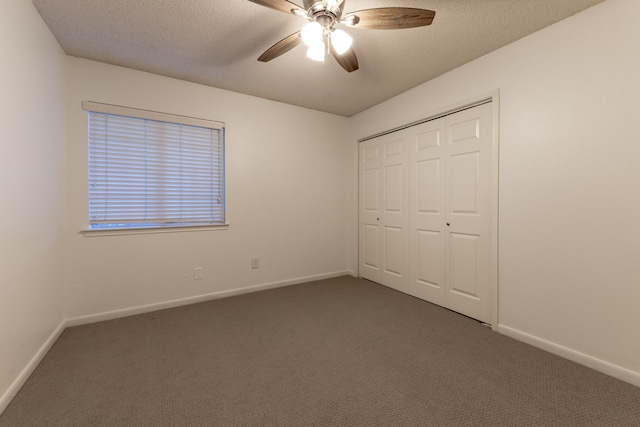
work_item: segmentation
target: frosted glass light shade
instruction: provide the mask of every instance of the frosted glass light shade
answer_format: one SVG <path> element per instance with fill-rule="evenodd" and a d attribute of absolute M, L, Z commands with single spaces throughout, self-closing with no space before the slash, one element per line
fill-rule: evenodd
<path fill-rule="evenodd" d="M 352 41 L 352 37 L 344 31 L 338 29 L 331 32 L 331 43 L 334 49 L 338 55 L 341 55 L 347 51 L 351 47 Z"/>
<path fill-rule="evenodd" d="M 301 36 L 303 43 L 310 47 L 318 43 L 322 42 L 323 32 L 323 28 L 319 23 L 314 21 L 315 22 L 310 22 L 305 25 L 304 26 L 301 31 Z"/>
<path fill-rule="evenodd" d="M 315 61 L 324 61 L 325 47 L 324 42 L 320 41 L 319 43 L 314 44 L 310 46 L 307 52 L 307 57 Z"/>

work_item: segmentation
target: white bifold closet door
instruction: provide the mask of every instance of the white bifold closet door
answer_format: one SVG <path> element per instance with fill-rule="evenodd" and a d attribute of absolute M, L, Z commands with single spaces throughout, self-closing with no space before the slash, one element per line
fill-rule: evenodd
<path fill-rule="evenodd" d="M 488 323 L 491 319 L 490 253 L 491 249 L 491 184 L 493 131 L 492 105 L 487 103 L 360 143 L 360 275 L 364 277 Z"/>
<path fill-rule="evenodd" d="M 359 232 L 360 276 L 404 292 L 408 291 L 408 277 L 409 195 L 409 151 L 403 132 L 396 132 L 360 144 L 360 226 Z"/>

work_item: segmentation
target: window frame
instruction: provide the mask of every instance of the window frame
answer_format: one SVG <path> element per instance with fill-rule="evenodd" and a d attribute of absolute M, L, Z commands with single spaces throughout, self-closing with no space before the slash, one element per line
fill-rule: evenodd
<path fill-rule="evenodd" d="M 154 111 L 121 106 L 91 101 L 82 101 L 82 109 L 86 111 L 87 159 L 87 202 L 86 208 L 87 222 L 81 233 L 87 236 L 116 235 L 204 231 L 227 229 L 229 227 L 227 214 L 226 191 L 226 146 L 225 123 L 217 121 Z M 192 223 L 181 224 L 177 223 L 169 223 L 165 225 L 158 223 L 152 223 L 120 227 L 92 227 L 89 215 L 89 205 L 90 201 L 89 188 L 89 145 L 89 112 L 121 116 L 137 119 L 171 123 L 181 125 L 201 127 L 220 130 L 221 170 L 220 176 L 222 183 L 221 192 L 223 221 L 202 224 Z"/>

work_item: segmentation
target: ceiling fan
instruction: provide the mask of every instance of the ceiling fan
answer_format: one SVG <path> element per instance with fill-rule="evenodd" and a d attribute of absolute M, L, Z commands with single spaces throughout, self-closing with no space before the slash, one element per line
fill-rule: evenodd
<path fill-rule="evenodd" d="M 257 60 L 267 62 L 287 52 L 301 43 L 308 45 L 307 56 L 314 60 L 321 61 L 331 53 L 337 61 L 346 71 L 351 72 L 358 69 L 358 60 L 351 46 L 352 39 L 345 31 L 335 28 L 336 24 L 358 28 L 375 29 L 395 29 L 410 28 L 430 25 L 435 17 L 435 12 L 423 9 L 403 7 L 372 8 L 348 13 L 343 15 L 345 0 L 303 0 L 303 8 L 286 0 L 248 0 L 254 3 L 279 11 L 296 15 L 304 18 L 309 21 L 302 29 L 288 36 L 276 43 L 264 52 Z"/>

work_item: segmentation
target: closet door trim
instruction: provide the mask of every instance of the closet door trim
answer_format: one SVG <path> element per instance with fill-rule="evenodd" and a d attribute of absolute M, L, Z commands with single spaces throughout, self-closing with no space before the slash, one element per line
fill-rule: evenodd
<path fill-rule="evenodd" d="M 418 125 L 431 121 L 469 109 L 492 102 L 495 102 L 493 96 L 468 104 L 463 105 L 465 106 L 454 107 L 433 115 L 430 115 L 425 118 L 421 119 L 384 131 L 365 137 L 358 139 L 359 143 L 363 142 L 389 134 L 393 133 Z"/>

